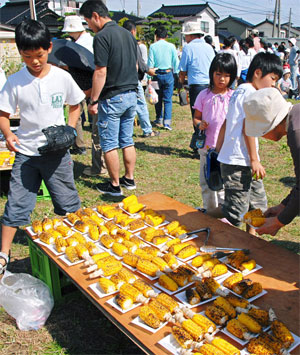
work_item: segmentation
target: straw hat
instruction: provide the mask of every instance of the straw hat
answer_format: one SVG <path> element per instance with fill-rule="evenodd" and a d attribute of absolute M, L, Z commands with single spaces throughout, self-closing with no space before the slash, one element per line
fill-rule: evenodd
<path fill-rule="evenodd" d="M 81 32 L 85 30 L 85 29 L 82 24 L 82 21 L 80 17 L 76 15 L 72 15 L 70 16 L 66 16 L 64 23 L 64 28 L 63 26 L 62 32 Z"/>
<path fill-rule="evenodd" d="M 203 33 L 200 28 L 200 23 L 192 21 L 189 21 L 188 23 L 187 21 L 184 27 L 184 31 L 182 31 L 182 34 L 186 35 L 197 34 L 201 34 Z"/>

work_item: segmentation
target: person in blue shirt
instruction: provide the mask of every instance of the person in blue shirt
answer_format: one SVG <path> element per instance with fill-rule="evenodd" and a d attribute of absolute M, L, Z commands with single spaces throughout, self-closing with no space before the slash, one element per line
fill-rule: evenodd
<path fill-rule="evenodd" d="M 292 89 L 295 90 L 297 89 L 297 75 L 298 59 L 297 52 L 299 49 L 296 44 L 297 42 L 295 38 L 290 38 L 288 41 L 290 48 L 290 52 L 288 60 L 288 64 L 290 65 L 291 77 L 292 85 Z"/>
<path fill-rule="evenodd" d="M 150 46 L 148 60 L 148 65 L 150 69 L 156 69 L 156 74 L 153 80 L 158 82 L 159 89 L 157 91 L 159 99 L 158 103 L 155 105 L 156 117 L 155 124 L 159 125 L 163 124 L 164 128 L 168 130 L 172 130 L 171 126 L 172 116 L 172 98 L 174 87 L 174 80 L 173 73 L 178 73 L 178 66 L 179 62 L 175 46 L 172 44 L 166 41 L 167 35 L 167 29 L 163 26 L 161 26 L 156 29 L 155 34 L 156 42 Z M 164 109 L 162 108 L 164 103 Z"/>
<path fill-rule="evenodd" d="M 184 84 L 185 76 L 187 75 L 189 90 L 191 112 L 193 118 L 195 109 L 193 107 L 198 94 L 209 86 L 209 69 L 212 61 L 215 56 L 215 53 L 212 47 L 201 38 L 203 35 L 198 22 L 191 21 L 186 23 L 183 33 L 185 37 L 186 44 L 183 49 L 179 67 L 180 72 L 179 77 L 180 82 Z M 192 149 L 198 151 L 195 145 L 198 135 L 198 131 L 194 126 L 194 133 L 190 145 Z"/>

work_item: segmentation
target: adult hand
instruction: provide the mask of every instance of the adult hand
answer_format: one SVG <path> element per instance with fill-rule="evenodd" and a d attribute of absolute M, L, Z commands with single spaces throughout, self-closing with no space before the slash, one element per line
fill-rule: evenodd
<path fill-rule="evenodd" d="M 199 130 L 206 130 L 208 128 L 209 124 L 209 123 L 204 120 L 201 120 L 200 123 L 199 122 L 197 126 Z"/>
<path fill-rule="evenodd" d="M 88 112 L 92 115 L 94 115 L 98 114 L 98 103 L 97 103 L 93 105 L 89 104 L 88 107 Z"/>
<path fill-rule="evenodd" d="M 151 76 L 152 76 L 156 75 L 155 72 L 157 68 L 149 68 L 148 72 L 146 73 Z"/>
<path fill-rule="evenodd" d="M 11 151 L 17 152 L 19 151 L 16 147 L 15 149 L 15 144 L 16 142 L 19 146 L 20 144 L 18 137 L 12 132 L 6 136 L 6 144 L 7 148 Z"/>
<path fill-rule="evenodd" d="M 265 217 L 274 217 L 278 216 L 285 207 L 285 205 L 281 204 L 274 206 L 267 209 L 264 213 Z"/>
<path fill-rule="evenodd" d="M 256 229 L 256 232 L 260 235 L 265 234 L 269 234 L 273 236 L 274 236 L 277 234 L 278 230 L 284 226 L 278 219 L 277 217 L 269 217 L 271 218 L 267 218 L 266 221 L 260 228 Z"/>
<path fill-rule="evenodd" d="M 252 174 L 253 176 L 256 180 L 261 179 L 263 179 L 265 177 L 266 173 L 264 168 L 258 160 L 252 161 L 251 162 Z"/>

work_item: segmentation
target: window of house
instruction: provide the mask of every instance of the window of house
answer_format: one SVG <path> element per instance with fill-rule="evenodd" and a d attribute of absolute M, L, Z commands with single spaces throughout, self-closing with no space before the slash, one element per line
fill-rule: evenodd
<path fill-rule="evenodd" d="M 201 30 L 206 33 L 210 32 L 209 31 L 209 22 L 205 21 L 201 21 Z"/>
<path fill-rule="evenodd" d="M 259 37 L 264 37 L 264 32 L 262 31 L 260 32 L 259 33 Z"/>

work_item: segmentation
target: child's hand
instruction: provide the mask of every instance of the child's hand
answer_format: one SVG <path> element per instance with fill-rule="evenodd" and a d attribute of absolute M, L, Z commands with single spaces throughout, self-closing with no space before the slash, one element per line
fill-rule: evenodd
<path fill-rule="evenodd" d="M 208 124 L 205 120 L 201 120 L 199 124 L 198 125 L 198 129 L 201 130 L 206 130 L 208 128 L 209 124 L 209 122 Z"/>
<path fill-rule="evenodd" d="M 266 173 L 264 168 L 258 160 L 254 160 L 256 161 L 251 161 L 252 175 L 256 180 L 261 179 L 263 179 L 265 177 Z"/>
<path fill-rule="evenodd" d="M 6 136 L 6 144 L 7 148 L 11 151 L 17 152 L 20 151 L 16 148 L 15 147 L 15 143 L 19 145 L 20 145 L 19 139 L 18 138 L 15 134 L 11 132 L 10 134 Z"/>

